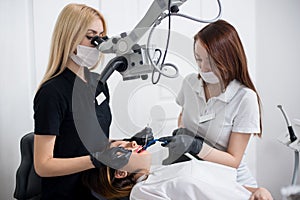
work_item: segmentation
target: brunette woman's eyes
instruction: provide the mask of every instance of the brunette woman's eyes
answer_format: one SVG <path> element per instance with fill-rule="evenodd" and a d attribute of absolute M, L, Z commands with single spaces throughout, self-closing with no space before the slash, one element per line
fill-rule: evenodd
<path fill-rule="evenodd" d="M 196 58 L 194 59 L 198 62 L 202 62 L 202 59 L 200 58 Z"/>

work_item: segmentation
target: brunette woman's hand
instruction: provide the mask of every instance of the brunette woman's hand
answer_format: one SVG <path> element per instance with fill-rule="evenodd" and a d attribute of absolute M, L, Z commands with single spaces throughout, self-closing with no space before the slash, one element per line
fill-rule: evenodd
<path fill-rule="evenodd" d="M 252 194 L 250 198 L 250 200 L 273 200 L 271 193 L 265 188 L 257 188 Z"/>

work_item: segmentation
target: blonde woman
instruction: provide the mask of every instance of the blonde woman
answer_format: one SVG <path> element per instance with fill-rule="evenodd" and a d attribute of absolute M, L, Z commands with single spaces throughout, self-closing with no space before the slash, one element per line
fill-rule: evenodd
<path fill-rule="evenodd" d="M 91 44 L 91 39 L 96 36 L 106 36 L 106 26 L 104 18 L 98 11 L 91 7 L 80 4 L 69 4 L 63 8 L 57 20 L 53 34 L 52 39 L 48 68 L 35 96 L 34 101 L 34 121 L 35 125 L 34 154 L 34 164 L 36 172 L 42 177 L 42 200 L 83 200 L 96 199 L 91 193 L 89 189 L 83 186 L 81 179 L 82 172 L 88 169 L 102 166 L 98 159 L 109 159 L 118 164 L 113 166 L 117 168 L 126 164 L 132 152 L 118 147 L 105 156 L 98 152 L 95 146 L 105 146 L 109 133 L 109 127 L 111 123 L 111 114 L 109 106 L 109 93 L 107 85 L 98 84 L 97 79 L 97 74 L 90 72 L 89 69 L 96 67 L 99 61 L 100 57 L 99 51 Z M 101 133 L 95 137 L 95 132 Z M 102 102 L 98 97 L 102 95 Z M 83 122 L 83 125 L 78 125 L 79 122 Z M 118 154 L 118 158 L 113 156 Z M 73 105 L 76 100 L 77 104 Z"/>

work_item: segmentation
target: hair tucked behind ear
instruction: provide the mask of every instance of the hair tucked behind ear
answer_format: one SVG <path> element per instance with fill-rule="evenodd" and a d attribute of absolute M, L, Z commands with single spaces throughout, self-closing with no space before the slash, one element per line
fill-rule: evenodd
<path fill-rule="evenodd" d="M 85 185 L 98 194 L 108 199 L 120 198 L 129 196 L 132 189 L 132 188 L 136 182 L 134 181 L 133 177 L 134 173 L 124 178 L 118 178 L 118 179 L 114 177 L 115 171 L 114 169 L 107 167 L 102 167 L 99 169 L 96 168 L 85 171 L 83 175 L 83 181 L 84 185 Z"/>

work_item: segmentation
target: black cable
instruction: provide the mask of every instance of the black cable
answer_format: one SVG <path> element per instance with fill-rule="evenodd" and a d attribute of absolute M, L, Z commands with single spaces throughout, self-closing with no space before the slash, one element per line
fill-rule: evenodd
<path fill-rule="evenodd" d="M 171 1 L 169 0 L 168 3 L 168 14 L 162 15 L 160 19 L 159 17 L 151 29 L 147 40 L 147 46 L 149 46 L 151 38 L 152 33 L 156 27 L 156 26 L 160 24 L 160 23 L 165 17 L 169 17 L 168 32 L 166 47 L 163 58 L 162 63 L 159 68 L 157 65 L 159 63 L 157 62 L 154 64 L 151 59 L 150 54 L 148 48 L 146 52 L 146 53 L 149 60 L 150 60 L 151 64 L 154 68 L 152 74 L 152 83 L 155 84 L 160 80 L 161 75 L 163 75 L 170 78 L 176 78 L 178 75 L 178 68 L 173 64 L 169 63 L 165 63 L 165 59 L 167 54 L 169 43 L 170 38 L 171 20 L 171 16 L 177 16 L 181 17 L 195 21 L 202 23 L 211 23 L 216 21 L 221 17 L 222 9 L 221 5 L 220 0 L 217 0 L 219 11 L 216 17 L 212 19 L 204 20 L 199 19 L 183 14 L 179 14 L 178 11 L 179 11 L 178 7 L 174 6 L 171 7 Z M 163 68 L 168 66 L 171 67 L 177 72 L 173 75 L 168 75 L 162 71 Z M 154 76 L 155 72 L 159 72 L 158 77 L 156 81 L 154 81 Z"/>
<path fill-rule="evenodd" d="M 220 0 L 217 0 L 219 11 L 216 17 L 211 19 L 198 19 L 191 16 L 188 16 L 188 15 L 175 12 L 176 13 L 171 13 L 172 16 L 177 16 L 189 19 L 197 22 L 204 23 L 211 23 L 216 21 L 220 18 L 222 13 L 222 9 L 221 5 Z"/>
<path fill-rule="evenodd" d="M 169 0 L 168 3 L 168 33 L 166 46 L 164 54 L 162 61 L 162 63 L 160 67 L 160 70 L 162 70 L 164 66 L 164 64 L 168 50 L 170 38 L 171 24 L 171 0 Z M 161 73 L 159 73 L 156 81 L 154 81 L 154 76 L 156 69 L 153 69 L 152 78 L 152 82 L 153 84 L 157 84 L 159 81 L 161 77 Z"/>
<path fill-rule="evenodd" d="M 155 64 L 159 63 L 160 59 L 161 59 L 162 53 L 160 49 L 155 49 L 155 53 L 158 52 L 159 52 L 159 56 Z"/>

